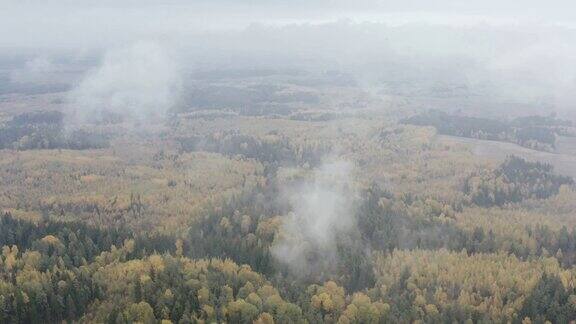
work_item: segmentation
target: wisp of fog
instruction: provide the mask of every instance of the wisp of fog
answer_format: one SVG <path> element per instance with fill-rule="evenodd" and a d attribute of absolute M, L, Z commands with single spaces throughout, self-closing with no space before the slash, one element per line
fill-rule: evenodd
<path fill-rule="evenodd" d="M 88 73 L 82 81 L 70 92 L 69 99 L 77 118 L 81 120 L 86 120 L 103 111 L 111 112 L 124 116 L 134 117 L 140 119 L 153 116 L 161 116 L 177 102 L 180 85 L 179 68 L 166 49 L 156 42 L 140 41 L 128 46 L 112 49 L 106 52 L 100 65 Z"/>
<path fill-rule="evenodd" d="M 279 238 L 275 241 L 272 251 L 273 256 L 281 263 L 286 265 L 296 276 L 316 275 L 320 272 L 328 271 L 330 266 L 334 265 L 337 260 L 336 248 L 339 234 L 347 233 L 355 228 L 355 220 L 353 202 L 356 193 L 352 184 L 351 174 L 353 170 L 353 164 L 343 160 L 332 160 L 325 163 L 313 172 L 310 180 L 286 190 L 285 194 L 292 207 L 292 212 L 284 219 Z"/>

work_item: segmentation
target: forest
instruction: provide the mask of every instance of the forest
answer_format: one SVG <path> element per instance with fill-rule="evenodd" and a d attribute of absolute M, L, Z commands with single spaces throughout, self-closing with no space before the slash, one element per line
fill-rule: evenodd
<path fill-rule="evenodd" d="M 104 135 L 89 133 L 84 130 L 76 130 L 66 131 L 64 128 L 64 114 L 58 111 L 41 111 L 39 112 L 23 113 L 16 116 L 0 126 L 0 149 L 8 148 L 20 150 L 37 149 L 49 149 L 62 148 L 79 150 L 93 148 L 100 148 L 107 147 L 109 143 Z"/>
<path fill-rule="evenodd" d="M 479 163 L 465 146 L 447 146 L 430 128 L 343 117 L 321 121 L 262 119 L 230 115 L 169 119 L 171 127 L 154 136 L 147 134 L 130 135 L 103 121 L 80 131 L 90 135 L 99 130 L 107 141 L 93 139 L 75 147 L 70 140 L 82 141 L 82 137 L 67 134 L 62 113 L 50 111 L 19 114 L 4 122 L 8 149 L 1 151 L 0 176 L 3 180 L 0 197 L 4 210 L 0 218 L 0 310 L 0 323 L 72 322 L 117 323 L 200 323 L 204 322 L 285 323 L 508 322 L 563 322 L 576 317 L 574 278 L 576 224 L 570 217 L 576 192 L 572 178 L 555 173 L 554 166 L 513 156 L 494 164 Z M 349 153 L 336 158 L 352 162 L 352 170 L 330 156 L 336 147 Z M 451 173 L 433 162 L 455 163 Z M 15 145 L 27 137 L 35 140 L 30 146 Z M 385 162 L 392 173 L 380 173 Z M 118 149 L 129 142 L 132 150 Z M 324 206 L 325 199 L 338 207 Z M 539 127 L 543 121 L 531 118 Z"/>
<path fill-rule="evenodd" d="M 86 323 L 91 324 L 415 324 L 466 323 L 554 324 L 576 323 L 576 1 L 419 0 L 311 0 L 307 1 L 153 0 L 0 0 L 0 324 Z"/>
<path fill-rule="evenodd" d="M 485 118 L 453 115 L 437 110 L 430 110 L 422 114 L 413 116 L 402 120 L 403 123 L 422 126 L 434 126 L 440 134 L 450 135 L 489 140 L 512 142 L 533 149 L 545 151 L 554 151 L 556 139 L 556 135 L 561 134 L 568 135 L 572 126 L 570 121 L 558 119 L 550 116 L 528 116 L 520 117 L 507 121 L 503 121 Z"/>

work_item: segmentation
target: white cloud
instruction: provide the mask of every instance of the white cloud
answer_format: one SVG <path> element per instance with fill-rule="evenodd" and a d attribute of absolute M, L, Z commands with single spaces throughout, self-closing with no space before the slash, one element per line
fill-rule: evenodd
<path fill-rule="evenodd" d="M 70 94 L 70 101 L 77 113 L 82 117 L 102 110 L 106 110 L 123 115 L 142 117 L 164 114 L 176 101 L 178 97 L 180 82 L 178 66 L 166 50 L 157 43 L 149 42 L 137 42 L 130 46 L 114 49 L 107 52 L 100 66 L 89 72 L 86 76 Z"/>
<path fill-rule="evenodd" d="M 352 231 L 356 225 L 353 203 L 355 196 L 352 185 L 351 174 L 353 167 L 349 162 L 337 160 L 323 164 L 312 176 L 312 180 L 289 190 L 287 195 L 293 210 L 285 219 L 278 238 L 272 248 L 272 254 L 279 261 L 284 264 L 298 276 L 307 276 L 330 270 L 337 260 L 337 248 L 338 236 Z"/>
<path fill-rule="evenodd" d="M 57 66 L 47 57 L 38 57 L 26 62 L 23 68 L 18 69 L 14 70 L 10 73 L 10 81 L 14 83 L 24 83 L 44 81 L 49 75 L 57 70 Z"/>

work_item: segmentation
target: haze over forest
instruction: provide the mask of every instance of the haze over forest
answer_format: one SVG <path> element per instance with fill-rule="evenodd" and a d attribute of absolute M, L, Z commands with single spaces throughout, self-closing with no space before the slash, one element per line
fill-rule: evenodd
<path fill-rule="evenodd" d="M 512 3 L 504 5 L 496 1 L 471 2 L 441 1 L 361 1 L 352 5 L 345 1 L 247 2 L 219 1 L 200 1 L 190 4 L 185 1 L 20 1 L 5 0 L 2 4 L 4 18 L 0 22 L 0 28 L 5 31 L 0 43 L 2 50 L 21 71 L 10 72 L 8 78 L 15 83 L 48 74 L 62 65 L 57 61 L 65 59 L 69 68 L 88 69 L 98 66 L 105 55 L 146 41 L 171 53 L 170 64 L 178 64 L 179 78 L 201 70 L 248 69 L 268 69 L 334 71 L 351 74 L 354 81 L 365 87 L 387 93 L 395 90 L 385 88 L 391 81 L 417 83 L 423 87 L 447 87 L 473 98 L 463 104 L 471 103 L 479 96 L 520 104 L 542 103 L 554 112 L 570 113 L 570 102 L 574 87 L 574 17 L 571 13 L 574 5 L 565 0 L 543 5 L 538 0 L 517 5 Z"/>
<path fill-rule="evenodd" d="M 0 0 L 0 323 L 570 323 L 576 318 L 576 2 L 564 0 L 548 1 L 363 0 L 269 1 L 197 0 Z"/>

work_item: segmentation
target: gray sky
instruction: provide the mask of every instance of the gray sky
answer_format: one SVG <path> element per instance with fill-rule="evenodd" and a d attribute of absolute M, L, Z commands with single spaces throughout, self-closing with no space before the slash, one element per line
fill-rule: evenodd
<path fill-rule="evenodd" d="M 0 0 L 0 44 L 3 48 L 22 47 L 106 47 L 112 44 L 145 37 L 154 38 L 185 36 L 204 32 L 241 29 L 253 23 L 277 25 L 292 23 L 317 23 L 341 19 L 350 19 L 354 21 L 382 21 L 393 24 L 408 22 L 419 22 L 439 24 L 466 25 L 482 23 L 489 24 L 507 24 L 521 22 L 576 25 L 576 1 L 560 0 L 504 0 L 396 0 L 392 1 L 374 0 L 359 0 L 355 1 L 333 0 L 306 1 L 302 0 L 261 0 L 243 1 L 221 0 L 163 0 Z"/>

